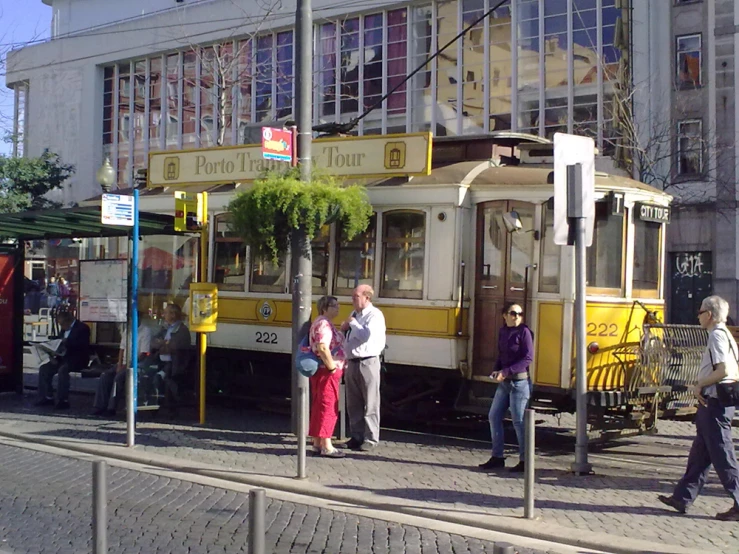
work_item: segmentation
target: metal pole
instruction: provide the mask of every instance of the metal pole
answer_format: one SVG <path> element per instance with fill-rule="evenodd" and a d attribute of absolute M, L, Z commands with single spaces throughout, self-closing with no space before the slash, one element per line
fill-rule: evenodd
<path fill-rule="evenodd" d="M 134 220 L 132 241 L 131 272 L 131 333 L 132 339 L 130 357 L 130 372 L 128 372 L 127 389 L 127 446 L 132 448 L 135 444 L 135 421 L 137 405 L 138 357 L 138 277 L 139 255 L 139 192 L 136 188 L 133 193 L 134 197 Z"/>
<path fill-rule="evenodd" d="M 312 130 L 313 38 L 313 20 L 310 0 L 298 0 L 296 15 L 296 50 L 298 54 L 296 68 L 297 155 L 301 181 L 307 182 L 311 181 Z M 312 303 L 311 275 L 312 277 L 311 246 L 304 229 L 298 228 L 293 231 L 291 244 L 293 285 L 292 325 L 293 353 L 304 335 L 308 332 Z M 296 371 L 291 371 L 293 427 L 298 438 L 298 478 L 305 478 L 305 465 L 308 412 L 308 379 Z"/>
<path fill-rule="evenodd" d="M 248 538 L 249 554 L 265 554 L 265 522 L 266 500 L 266 494 L 264 489 L 254 489 L 249 491 L 249 531 Z"/>
<path fill-rule="evenodd" d="M 579 475 L 592 474 L 592 465 L 588 463 L 587 412 L 587 379 L 586 356 L 586 269 L 585 220 L 584 207 L 582 203 L 582 164 L 575 164 L 567 167 L 568 202 L 568 217 L 574 226 L 575 258 L 575 274 L 576 292 L 574 317 L 576 344 L 576 437 L 575 460 L 571 467 L 572 472 Z"/>
<path fill-rule="evenodd" d="M 494 543 L 493 550 L 493 554 L 516 554 L 514 547 L 509 543 L 504 542 Z"/>
<path fill-rule="evenodd" d="M 93 549 L 93 554 L 103 554 L 107 552 L 107 497 L 106 462 L 101 460 L 93 461 Z"/>
<path fill-rule="evenodd" d="M 206 410 L 206 367 L 207 337 L 207 333 L 199 333 L 199 422 L 201 425 L 205 424 Z M 202 193 L 202 206 L 203 226 L 200 236 L 200 282 L 207 282 L 208 278 L 207 249 L 208 251 L 208 226 L 209 222 L 208 213 L 208 193 Z M 194 304 L 189 307 L 191 312 L 195 309 Z"/>
<path fill-rule="evenodd" d="M 531 409 L 526 409 L 525 414 L 525 461 L 524 484 L 524 518 L 529 519 L 534 519 L 534 492 L 535 470 L 535 410 Z"/>

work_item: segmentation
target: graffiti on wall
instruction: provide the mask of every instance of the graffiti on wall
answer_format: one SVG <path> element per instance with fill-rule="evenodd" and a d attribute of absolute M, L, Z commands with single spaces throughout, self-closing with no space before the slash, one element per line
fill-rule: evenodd
<path fill-rule="evenodd" d="M 675 265 L 676 277 L 699 277 L 706 273 L 710 273 L 710 266 L 704 271 L 704 266 L 703 253 L 699 252 L 688 252 L 675 255 Z"/>

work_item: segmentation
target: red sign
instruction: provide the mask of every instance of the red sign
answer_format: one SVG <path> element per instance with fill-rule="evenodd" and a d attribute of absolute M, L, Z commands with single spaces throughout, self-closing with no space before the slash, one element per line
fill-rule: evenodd
<path fill-rule="evenodd" d="M 293 134 L 291 130 L 280 129 L 276 128 L 262 127 L 262 153 L 264 158 L 277 160 L 291 162 L 293 158 Z"/>
<path fill-rule="evenodd" d="M 14 363 L 14 324 L 14 270 L 15 260 L 14 256 L 6 254 L 0 254 L 0 329 L 4 330 L 0 334 L 0 374 L 9 374 L 13 371 Z"/>

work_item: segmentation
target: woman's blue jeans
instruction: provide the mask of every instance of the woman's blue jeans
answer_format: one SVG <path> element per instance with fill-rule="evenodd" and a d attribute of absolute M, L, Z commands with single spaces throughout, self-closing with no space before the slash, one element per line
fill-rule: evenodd
<path fill-rule="evenodd" d="M 511 416 L 519 447 L 519 457 L 522 462 L 525 456 L 525 440 L 524 415 L 531 396 L 531 385 L 528 379 L 512 381 L 504 380 L 498 384 L 488 416 L 490 425 L 492 441 L 492 456 L 500 458 L 504 457 L 504 432 L 503 421 L 506 413 L 510 408 Z"/>

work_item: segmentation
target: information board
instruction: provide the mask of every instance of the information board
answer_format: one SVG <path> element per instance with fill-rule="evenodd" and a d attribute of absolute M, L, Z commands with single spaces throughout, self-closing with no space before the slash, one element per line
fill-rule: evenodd
<path fill-rule="evenodd" d="M 89 322 L 127 322 L 128 279 L 128 260 L 82 260 L 80 264 L 80 307 L 79 320 Z"/>

